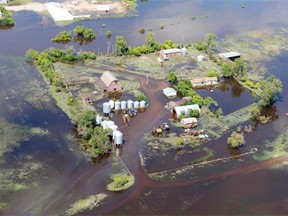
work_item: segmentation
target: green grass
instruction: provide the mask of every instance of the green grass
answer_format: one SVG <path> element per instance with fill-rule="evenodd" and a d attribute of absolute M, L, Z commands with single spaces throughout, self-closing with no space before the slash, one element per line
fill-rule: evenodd
<path fill-rule="evenodd" d="M 109 191 L 121 191 L 127 189 L 133 185 L 135 180 L 134 181 L 134 177 L 129 175 L 126 173 L 119 173 L 111 176 L 112 182 L 106 186 Z"/>
<path fill-rule="evenodd" d="M 73 215 L 78 214 L 84 211 L 91 210 L 94 208 L 99 206 L 107 197 L 107 195 L 103 193 L 95 195 L 92 195 L 84 199 L 79 200 L 72 204 L 70 208 L 66 211 L 66 215 Z"/>

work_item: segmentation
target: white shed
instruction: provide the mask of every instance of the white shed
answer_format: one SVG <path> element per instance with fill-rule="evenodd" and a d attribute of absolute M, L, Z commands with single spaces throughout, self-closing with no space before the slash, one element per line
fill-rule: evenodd
<path fill-rule="evenodd" d="M 190 115 L 190 111 L 193 110 L 198 110 L 199 114 L 201 112 L 200 108 L 198 104 L 191 104 L 193 105 L 180 106 L 176 106 L 174 109 L 174 110 L 176 113 L 178 119 L 180 115 L 183 114 L 186 116 L 189 116 Z"/>
<path fill-rule="evenodd" d="M 175 89 L 168 87 L 163 89 L 163 94 L 168 98 L 173 98 L 177 95 L 177 91 Z"/>
<path fill-rule="evenodd" d="M 110 5 L 98 5 L 96 9 L 98 10 L 96 11 L 101 11 L 108 12 L 112 9 Z"/>

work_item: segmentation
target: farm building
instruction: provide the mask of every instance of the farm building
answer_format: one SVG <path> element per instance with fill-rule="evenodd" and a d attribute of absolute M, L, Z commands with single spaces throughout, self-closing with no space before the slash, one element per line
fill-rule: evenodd
<path fill-rule="evenodd" d="M 241 56 L 241 54 L 237 52 L 228 52 L 224 53 L 220 53 L 219 56 L 221 59 L 225 60 L 225 61 L 229 59 L 230 60 L 234 61 L 236 58 L 240 58 Z"/>
<path fill-rule="evenodd" d="M 96 9 L 98 10 L 96 11 L 108 12 L 112 9 L 110 5 L 98 5 Z"/>
<path fill-rule="evenodd" d="M 50 14 L 54 20 L 55 21 L 70 21 L 74 19 L 73 15 L 66 9 L 62 8 L 61 4 L 59 3 L 53 2 L 49 2 L 44 4 Z"/>
<path fill-rule="evenodd" d="M 200 108 L 198 104 L 191 104 L 193 105 L 179 106 L 174 107 L 174 110 L 173 110 L 176 114 L 176 115 L 178 119 L 180 115 L 183 114 L 186 116 L 189 116 L 190 115 L 190 111 L 193 110 L 198 110 L 199 114 L 201 112 Z"/>
<path fill-rule="evenodd" d="M 181 123 L 183 123 L 184 127 L 187 128 L 196 127 L 198 125 L 198 121 L 197 118 L 192 117 L 190 118 L 185 118 L 181 119 Z"/>
<path fill-rule="evenodd" d="M 7 4 L 8 2 L 8 0 L 0 0 L 0 4 Z"/>
<path fill-rule="evenodd" d="M 163 94 L 168 98 L 172 98 L 176 97 L 177 93 L 177 91 L 173 88 L 168 87 L 163 89 Z"/>
<path fill-rule="evenodd" d="M 182 54 L 180 49 L 165 49 L 167 50 L 162 50 L 160 51 L 160 55 L 164 60 L 168 60 L 170 57 L 177 56 L 181 56 Z"/>
<path fill-rule="evenodd" d="M 179 106 L 185 102 L 191 100 L 191 97 L 183 97 L 183 98 L 177 101 L 171 101 L 166 104 L 166 108 L 171 109 L 173 109 L 177 106 Z"/>
<path fill-rule="evenodd" d="M 123 89 L 119 81 L 118 80 L 111 72 L 107 71 L 105 72 L 104 72 L 102 76 L 96 82 L 96 83 L 99 87 L 103 93 L 109 92 L 107 93 L 118 91 L 118 92 L 122 92 Z"/>
<path fill-rule="evenodd" d="M 218 78 L 216 77 L 204 77 L 200 78 L 196 78 L 192 79 L 191 80 L 192 87 L 207 86 L 215 85 L 218 84 Z"/>

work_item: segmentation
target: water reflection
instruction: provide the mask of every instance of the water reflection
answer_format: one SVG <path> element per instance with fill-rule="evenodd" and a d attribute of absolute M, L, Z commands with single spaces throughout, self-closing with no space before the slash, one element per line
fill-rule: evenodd
<path fill-rule="evenodd" d="M 229 79 L 225 79 L 221 82 L 219 84 L 216 88 L 213 89 L 213 91 L 208 91 L 204 89 L 197 90 L 198 93 L 203 97 L 210 97 L 216 101 L 221 109 L 222 109 L 224 115 L 226 115 L 251 104 L 255 101 L 250 91 L 242 87 L 235 79 L 231 78 Z"/>

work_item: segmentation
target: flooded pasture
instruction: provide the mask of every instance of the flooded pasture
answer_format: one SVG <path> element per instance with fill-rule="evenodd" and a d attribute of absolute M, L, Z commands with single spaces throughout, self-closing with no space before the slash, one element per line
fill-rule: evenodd
<path fill-rule="evenodd" d="M 196 142 L 179 149 L 169 145 L 162 152 L 163 143 L 154 137 L 148 149 L 146 135 L 151 135 L 151 129 L 170 118 L 170 112 L 163 107 L 169 100 L 163 96 L 162 89 L 167 86 L 167 82 L 151 79 L 140 75 L 122 76 L 129 81 L 138 80 L 141 89 L 148 97 L 150 105 L 146 110 L 132 119 L 130 127 L 123 125 L 120 118 L 116 115 L 115 120 L 120 126 L 125 138 L 125 143 L 120 149 L 114 149 L 109 156 L 97 160 L 91 160 L 79 149 L 73 126 L 65 113 L 58 108 L 42 78 L 32 65 L 28 64 L 23 57 L 28 48 L 43 50 L 52 46 L 64 48 L 67 44 L 56 44 L 49 41 L 60 31 L 71 30 L 80 23 L 95 30 L 97 35 L 97 39 L 86 44 L 73 41 L 67 45 L 74 45 L 76 50 L 92 50 L 98 54 L 112 51 L 116 35 L 125 35 L 129 45 L 133 46 L 145 43 L 145 36 L 138 33 L 141 26 L 155 32 L 155 38 L 160 41 L 171 39 L 178 43 L 186 43 L 201 40 L 207 32 L 215 32 L 221 39 L 226 34 L 237 34 L 269 28 L 276 32 L 281 28 L 287 28 L 287 2 L 279 0 L 271 1 L 258 0 L 245 2 L 245 8 L 240 7 L 244 1 L 212 0 L 181 1 L 171 0 L 150 0 L 139 4 L 139 16 L 113 19 L 102 19 L 78 22 L 62 27 L 56 26 L 49 17 L 26 11 L 14 13 L 16 24 L 13 28 L 0 30 L 0 134 L 1 153 L 0 166 L 0 213 L 4 215 L 68 215 L 72 214 L 101 215 L 174 214 L 172 215 L 210 214 L 287 214 L 287 192 L 282 189 L 286 187 L 287 171 L 287 119 L 285 115 L 288 106 L 287 93 L 287 46 L 283 45 L 281 50 L 271 58 L 263 58 L 259 65 L 266 68 L 264 75 L 273 74 L 283 81 L 283 93 L 280 101 L 266 111 L 273 119 L 266 125 L 243 120 L 242 126 L 253 125 L 253 132 L 245 134 L 245 145 L 240 154 L 248 153 L 239 158 L 227 148 L 227 135 L 239 125 L 233 125 L 232 113 L 253 103 L 253 98 L 250 93 L 232 80 L 225 81 L 212 91 L 204 90 L 197 91 L 203 96 L 209 96 L 216 100 L 227 118 L 225 122 L 234 126 L 216 139 L 206 141 L 203 147 Z M 121 172 L 131 172 L 135 177 L 135 184 L 127 190 L 117 193 L 108 191 L 106 187 L 111 181 L 109 176 Z M 196 160 L 208 156 L 210 160 L 224 157 L 224 160 L 198 165 Z M 112 38 L 107 40 L 105 32 L 112 29 Z M 192 62 L 186 70 L 192 70 L 194 66 Z M 102 23 L 106 23 L 106 29 L 101 28 Z M 211 131 L 219 126 L 211 125 Z M 246 47 L 245 40 L 240 46 Z M 92 71 L 102 66 L 92 67 Z M 178 65 L 175 70 L 185 66 Z M 85 85 L 80 88 L 91 88 Z M 78 71 L 83 72 L 79 66 Z"/>

